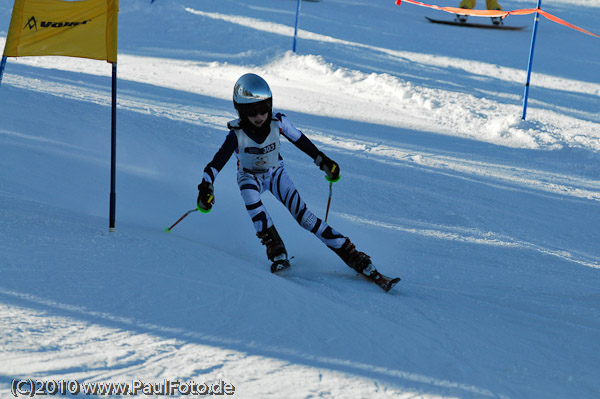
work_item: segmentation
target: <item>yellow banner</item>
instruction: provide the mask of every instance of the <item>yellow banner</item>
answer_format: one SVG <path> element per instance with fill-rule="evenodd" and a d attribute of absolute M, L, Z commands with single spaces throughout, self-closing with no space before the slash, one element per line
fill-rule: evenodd
<path fill-rule="evenodd" d="M 53 0 L 15 0 L 4 52 L 4 56 L 16 57 L 23 56 L 40 56 L 51 55 L 68 56 L 104 60 L 112 63 L 117 61 L 118 0 L 87 0 L 75 1 Z"/>

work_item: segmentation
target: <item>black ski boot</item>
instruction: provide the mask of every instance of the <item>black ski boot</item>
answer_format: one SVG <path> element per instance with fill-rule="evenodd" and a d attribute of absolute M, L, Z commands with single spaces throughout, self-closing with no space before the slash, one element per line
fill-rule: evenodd
<path fill-rule="evenodd" d="M 455 18 L 455 22 L 464 23 L 466 23 L 468 18 L 468 16 L 464 14 L 456 14 Z M 466 7 L 462 7 L 460 8 L 464 8 Z"/>
<path fill-rule="evenodd" d="M 456 14 L 455 20 L 453 21 L 460 23 L 465 23 L 467 22 L 468 16 L 463 14 Z"/>
<path fill-rule="evenodd" d="M 332 248 L 345 263 L 354 270 L 372 280 L 378 273 L 376 269 L 373 265 L 369 256 L 362 252 L 356 250 L 355 246 L 348 237 L 342 246 L 338 249 Z"/>
<path fill-rule="evenodd" d="M 274 225 L 261 233 L 257 233 L 257 237 L 260 239 L 262 244 L 266 246 L 267 257 L 272 262 L 271 269 L 272 274 L 291 267 L 290 266 L 285 246 Z"/>
<path fill-rule="evenodd" d="M 370 257 L 363 252 L 357 251 L 354 244 L 353 244 L 348 237 L 342 246 L 338 249 L 331 248 L 347 265 L 369 280 L 374 282 L 386 292 L 389 292 L 400 280 L 400 278 L 392 278 L 382 275 L 375 267 L 372 263 Z"/>
<path fill-rule="evenodd" d="M 503 25 L 503 22 L 502 17 L 491 17 L 491 22 L 492 20 L 493 25 Z M 500 9 L 496 8 L 495 10 L 501 11 Z"/>

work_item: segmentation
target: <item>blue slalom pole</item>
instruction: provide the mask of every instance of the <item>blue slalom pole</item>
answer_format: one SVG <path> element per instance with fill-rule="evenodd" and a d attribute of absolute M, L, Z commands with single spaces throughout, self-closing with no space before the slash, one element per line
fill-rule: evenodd
<path fill-rule="evenodd" d="M 301 0 L 297 0 L 296 17 L 295 22 L 295 26 L 293 42 L 293 52 L 296 52 L 296 48 L 297 36 L 299 21 L 299 16 L 301 5 Z"/>
<path fill-rule="evenodd" d="M 3 75 L 7 59 L 7 57 L 5 56 L 3 56 L 1 61 L 0 64 L 0 86 L 1 84 Z"/>
<path fill-rule="evenodd" d="M 530 80 L 532 68 L 533 57 L 536 38 L 538 25 L 539 21 L 539 12 L 536 11 L 534 20 L 534 24 L 531 43 L 528 64 L 527 77 L 525 86 L 523 107 L 522 120 L 525 120 L 526 116 L 527 104 L 529 93 Z M 541 5 L 542 1 L 538 0 L 537 6 L 537 10 L 541 9 Z"/>

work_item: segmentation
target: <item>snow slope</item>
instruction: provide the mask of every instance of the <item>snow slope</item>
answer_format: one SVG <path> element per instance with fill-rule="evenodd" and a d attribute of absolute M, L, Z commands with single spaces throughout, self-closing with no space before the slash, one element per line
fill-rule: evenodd
<path fill-rule="evenodd" d="M 9 59 L 0 91 L 0 331 L 0 397 L 9 397 L 13 379 L 61 380 L 82 382 L 157 383 L 167 380 L 233 383 L 237 398 L 594 398 L 600 397 L 600 208 L 600 41 L 541 18 L 526 122 L 520 119 L 531 28 L 513 33 L 430 25 L 423 16 L 452 17 L 435 11 L 387 0 L 329 0 L 302 3 L 297 53 L 291 52 L 296 0 L 187 0 L 121 1 L 119 19 L 117 232 L 108 233 L 110 65 L 97 61 L 50 57 Z M 235 161 L 230 161 L 216 180 L 216 205 L 210 214 L 193 213 L 168 235 L 163 230 L 194 205 L 202 170 L 224 140 L 226 122 L 236 116 L 230 101 L 233 82 L 246 71 L 262 74 L 273 87 L 275 106 L 341 166 L 343 179 L 334 185 L 330 223 L 371 256 L 380 270 L 403 280 L 389 295 L 358 277 L 317 240 L 305 233 L 273 198 L 264 198 L 295 262 L 288 277 L 272 276 L 235 185 Z M 312 211 L 323 217 L 329 186 L 311 160 L 284 141 L 282 152 L 289 172 Z M 544 3 L 543 9 L 597 34 L 598 3 L 590 0 L 566 0 Z M 0 3 L 0 41 L 4 42 L 13 4 Z M 501 1 L 505 10 L 535 7 L 535 0 Z M 532 16 L 507 18 L 506 24 L 531 25 Z"/>

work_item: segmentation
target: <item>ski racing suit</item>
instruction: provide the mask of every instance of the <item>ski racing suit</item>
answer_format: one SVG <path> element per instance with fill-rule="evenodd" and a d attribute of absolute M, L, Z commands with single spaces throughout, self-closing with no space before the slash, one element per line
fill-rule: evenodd
<path fill-rule="evenodd" d="M 288 140 L 314 160 L 318 154 L 318 149 L 302 132 L 293 126 L 283 114 L 277 112 L 270 121 L 270 133 L 264 138 L 260 138 L 241 128 L 239 119 L 229 122 L 228 127 L 230 131 L 221 147 L 204 169 L 203 180 L 213 184 L 218 174 L 235 151 L 238 161 L 237 182 L 248 213 L 258 234 L 262 233 L 274 224 L 261 199 L 261 194 L 268 190 L 272 193 L 274 197 L 284 205 L 300 226 L 314 234 L 326 245 L 333 249 L 339 249 L 344 243 L 346 238 L 316 216 L 309 210 L 295 187 L 284 166 L 283 160 L 280 154 L 280 135 L 284 135 Z"/>

